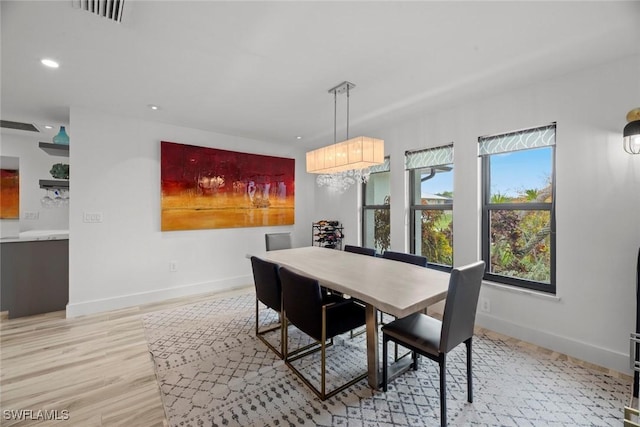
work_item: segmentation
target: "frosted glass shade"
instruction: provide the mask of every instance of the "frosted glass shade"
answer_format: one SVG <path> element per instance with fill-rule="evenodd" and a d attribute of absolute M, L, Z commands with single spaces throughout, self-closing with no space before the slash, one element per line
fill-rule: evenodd
<path fill-rule="evenodd" d="M 306 171 L 310 173 L 327 174 L 356 169 L 364 169 L 374 165 L 384 163 L 384 140 L 362 136 L 359 136 L 345 141 L 311 151 L 306 153 Z"/>

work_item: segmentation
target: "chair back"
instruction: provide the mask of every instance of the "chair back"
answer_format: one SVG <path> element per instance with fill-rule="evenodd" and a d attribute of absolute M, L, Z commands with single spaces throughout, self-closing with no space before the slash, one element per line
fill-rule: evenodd
<path fill-rule="evenodd" d="M 257 299 L 270 308 L 279 312 L 281 311 L 281 282 L 278 271 L 278 265 L 261 259 L 252 255 L 251 260 Z"/>
<path fill-rule="evenodd" d="M 280 269 L 283 297 L 283 307 L 288 321 L 307 334 L 317 340 L 321 340 L 322 324 L 322 309 L 323 301 L 320 286 L 317 280 L 295 273 L 283 267 Z"/>
<path fill-rule="evenodd" d="M 374 249 L 357 246 L 350 245 L 346 245 L 344 249 L 345 252 L 357 253 L 358 254 L 371 256 L 375 256 L 376 252 L 376 250 Z"/>
<path fill-rule="evenodd" d="M 426 267 L 428 261 L 426 257 L 418 255 L 391 251 L 385 251 L 382 255 L 382 257 L 391 260 L 403 262 L 420 266 Z"/>
<path fill-rule="evenodd" d="M 444 309 L 439 351 L 444 354 L 473 336 L 476 312 L 485 264 L 483 260 L 452 270 Z"/>
<path fill-rule="evenodd" d="M 292 248 L 291 237 L 291 233 L 287 232 L 288 233 L 273 233 L 265 234 L 266 251 L 268 251 L 284 249 L 288 249 Z"/>

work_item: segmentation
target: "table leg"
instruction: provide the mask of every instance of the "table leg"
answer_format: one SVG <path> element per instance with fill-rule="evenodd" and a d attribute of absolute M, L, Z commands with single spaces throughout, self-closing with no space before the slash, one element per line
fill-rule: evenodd
<path fill-rule="evenodd" d="M 375 307 L 370 304 L 366 304 L 366 330 L 367 352 L 368 380 L 369 386 L 375 389 L 379 387 L 380 382 L 379 375 L 379 368 L 378 339 L 378 326 L 377 311 Z"/>

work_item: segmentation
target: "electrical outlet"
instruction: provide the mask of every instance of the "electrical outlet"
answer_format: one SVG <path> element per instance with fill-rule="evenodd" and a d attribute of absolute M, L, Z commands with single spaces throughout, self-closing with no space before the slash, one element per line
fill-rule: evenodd
<path fill-rule="evenodd" d="M 480 301 L 480 310 L 483 312 L 489 313 L 491 311 L 490 304 L 490 300 L 487 298 L 481 298 Z"/>
<path fill-rule="evenodd" d="M 169 266 L 169 271 L 172 272 L 177 272 L 178 270 L 178 265 L 177 261 L 170 261 Z"/>
<path fill-rule="evenodd" d="M 83 212 L 83 222 L 86 223 L 101 223 L 103 220 L 103 216 L 102 212 Z"/>
<path fill-rule="evenodd" d="M 39 218 L 39 212 L 35 212 L 25 211 L 23 217 L 26 220 L 38 220 Z"/>

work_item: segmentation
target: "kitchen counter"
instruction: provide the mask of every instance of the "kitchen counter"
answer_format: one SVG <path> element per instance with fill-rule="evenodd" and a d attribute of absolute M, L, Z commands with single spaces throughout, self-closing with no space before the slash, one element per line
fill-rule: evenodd
<path fill-rule="evenodd" d="M 63 240 L 69 238 L 69 230 L 30 230 L 19 233 L 19 236 L 15 237 L 4 237 L 0 238 L 0 243 L 6 243 L 25 242 L 41 240 Z"/>
<path fill-rule="evenodd" d="M 0 260 L 0 311 L 8 311 L 8 317 L 13 318 L 63 310 L 67 307 L 69 291 L 68 289 L 69 269 L 68 233 L 53 233 L 27 232 L 27 234 L 17 238 L 2 239 L 2 256 Z"/>

